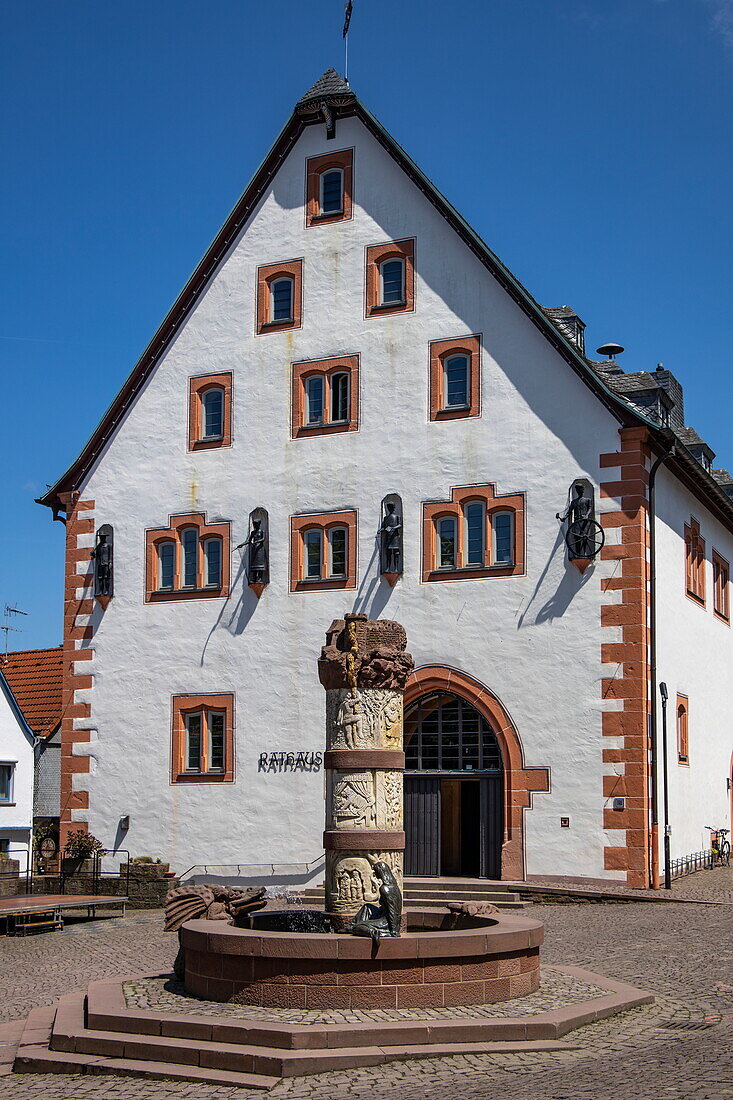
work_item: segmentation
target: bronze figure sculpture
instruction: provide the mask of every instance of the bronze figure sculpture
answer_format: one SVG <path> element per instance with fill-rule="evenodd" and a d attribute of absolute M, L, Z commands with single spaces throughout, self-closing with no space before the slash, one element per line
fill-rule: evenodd
<path fill-rule="evenodd" d="M 393 494 L 383 500 L 384 513 L 380 527 L 380 544 L 381 572 L 388 574 L 401 574 L 403 569 L 402 561 L 403 553 L 403 533 L 402 516 L 397 511 L 397 504 L 400 499 Z"/>
<path fill-rule="evenodd" d="M 98 597 L 111 597 L 113 593 L 113 529 L 108 523 L 98 529 L 95 546 L 91 553 L 91 557 L 94 563 L 94 595 Z"/>
<path fill-rule="evenodd" d="M 381 938 L 386 936 L 399 937 L 402 911 L 402 895 L 391 868 L 384 862 L 378 862 L 374 865 L 373 873 L 380 882 L 379 891 L 380 904 L 365 903 L 359 910 L 351 923 L 345 929 L 355 935 L 369 936 L 375 943 Z"/>
<path fill-rule="evenodd" d="M 588 562 L 597 556 L 604 542 L 603 530 L 595 521 L 595 512 L 592 488 L 586 495 L 586 484 L 577 480 L 570 491 L 575 493 L 563 515 L 556 513 L 556 518 L 567 525 L 565 536 L 569 561 Z"/>

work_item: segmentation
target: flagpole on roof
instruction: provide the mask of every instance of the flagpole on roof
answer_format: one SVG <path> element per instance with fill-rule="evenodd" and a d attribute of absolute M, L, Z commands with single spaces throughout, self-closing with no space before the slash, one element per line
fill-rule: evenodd
<path fill-rule="evenodd" d="M 348 84 L 348 35 L 353 7 L 353 0 L 347 0 L 345 7 L 345 16 L 342 34 L 344 41 L 345 52 L 344 75 L 345 82 Z"/>

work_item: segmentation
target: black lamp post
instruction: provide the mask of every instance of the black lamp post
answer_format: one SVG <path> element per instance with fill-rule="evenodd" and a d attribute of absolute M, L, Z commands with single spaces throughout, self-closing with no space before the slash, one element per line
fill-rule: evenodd
<path fill-rule="evenodd" d="M 671 889 L 670 831 L 669 820 L 668 775 L 667 734 L 667 712 L 668 690 L 665 682 L 660 682 L 659 687 L 662 705 L 662 743 L 664 830 L 664 869 L 665 889 Z"/>

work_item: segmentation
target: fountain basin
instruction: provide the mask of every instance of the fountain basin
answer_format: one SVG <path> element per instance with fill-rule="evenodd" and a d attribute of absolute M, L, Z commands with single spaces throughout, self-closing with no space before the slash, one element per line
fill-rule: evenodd
<path fill-rule="evenodd" d="M 268 1008 L 329 1009 L 432 1008 L 493 1003 L 528 995 L 540 987 L 539 950 L 545 933 L 541 922 L 519 914 L 502 913 L 491 919 L 452 914 L 448 909 L 408 909 L 406 932 L 398 938 L 384 938 L 374 945 L 370 939 L 342 933 L 305 933 L 236 928 L 217 921 L 192 920 L 181 929 L 181 943 L 185 950 L 185 988 L 191 993 L 211 1001 L 240 1003 Z M 266 911 L 253 917 L 268 918 Z"/>

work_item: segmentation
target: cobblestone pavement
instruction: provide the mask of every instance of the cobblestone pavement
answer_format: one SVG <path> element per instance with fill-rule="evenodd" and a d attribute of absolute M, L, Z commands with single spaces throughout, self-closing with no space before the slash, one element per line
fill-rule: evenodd
<path fill-rule="evenodd" d="M 611 905 L 585 904 L 538 905 L 532 912 L 546 923 L 546 940 L 542 958 L 548 963 L 575 964 L 656 992 L 656 1003 L 580 1029 L 569 1037 L 580 1049 L 548 1054 L 462 1056 L 335 1072 L 284 1081 L 269 1094 L 274 1100 L 370 1100 L 375 1096 L 410 1100 L 601 1100 L 733 1100 L 733 911 L 728 905 L 700 906 L 685 904 Z M 149 914 L 67 928 L 64 932 L 20 939 L 6 939 L 0 943 L 0 1018 L 13 1021 L 35 1005 L 49 1003 L 61 993 L 84 988 L 90 979 L 167 969 L 175 952 L 175 937 L 160 932 L 160 914 Z M 247 1100 L 264 1094 L 232 1088 L 126 1078 L 13 1074 L 0 1078 L 0 1100 L 157 1100 L 187 1096 L 202 1100 Z M 733 896 L 733 870 L 702 873 L 692 885 L 695 891 Z"/>
<path fill-rule="evenodd" d="M 619 882 L 607 882 L 606 887 L 615 893 L 626 894 L 650 900 L 664 899 L 695 900 L 725 903 L 733 903 L 733 867 L 717 867 L 710 870 L 702 871 L 686 876 L 672 882 L 670 891 L 662 890 L 657 891 L 633 889 L 629 889 Z M 577 892 L 591 892 L 599 888 L 597 883 L 572 882 L 558 878 L 547 877 L 533 879 L 531 884 L 537 886 L 570 887 Z"/>

